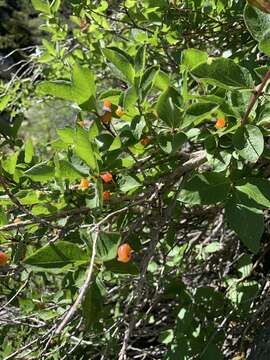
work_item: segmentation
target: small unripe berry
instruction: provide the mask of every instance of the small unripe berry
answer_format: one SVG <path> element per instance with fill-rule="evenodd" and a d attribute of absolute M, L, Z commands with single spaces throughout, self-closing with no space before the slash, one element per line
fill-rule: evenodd
<path fill-rule="evenodd" d="M 101 175 L 102 180 L 106 183 L 110 183 L 112 181 L 113 177 L 111 173 L 109 172 L 106 173 Z"/>
<path fill-rule="evenodd" d="M 119 106 L 118 106 L 117 110 L 115 111 L 117 112 L 115 112 L 118 117 L 121 117 L 125 114 L 123 108 Z"/>
<path fill-rule="evenodd" d="M 83 179 L 85 178 L 81 179 L 80 183 L 78 187 L 80 189 L 84 190 L 90 187 L 90 181 L 87 179 Z"/>
<path fill-rule="evenodd" d="M 103 200 L 105 200 L 106 201 L 110 199 L 110 191 L 104 191 L 103 194 Z"/>
<path fill-rule="evenodd" d="M 0 252 L 0 266 L 3 266 L 7 264 L 9 258 L 8 257 L 4 252 Z"/>
<path fill-rule="evenodd" d="M 125 243 L 118 247 L 118 251 L 117 253 L 118 257 L 117 259 L 118 261 L 126 263 L 130 261 L 131 259 L 132 253 L 132 249 L 129 244 Z"/>
<path fill-rule="evenodd" d="M 221 118 L 217 119 L 217 120 L 215 124 L 215 128 L 218 129 L 223 128 L 225 125 L 225 120 L 224 118 Z"/>

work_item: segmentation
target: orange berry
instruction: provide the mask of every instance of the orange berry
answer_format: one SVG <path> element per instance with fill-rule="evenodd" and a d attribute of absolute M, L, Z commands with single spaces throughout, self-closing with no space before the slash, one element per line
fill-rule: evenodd
<path fill-rule="evenodd" d="M 104 191 L 103 194 L 103 200 L 106 200 L 104 201 L 109 200 L 110 196 L 110 191 Z"/>
<path fill-rule="evenodd" d="M 146 146 L 152 141 L 146 136 L 140 140 L 141 145 Z"/>
<path fill-rule="evenodd" d="M 121 262 L 122 262 L 126 263 L 130 261 L 132 254 L 132 249 L 129 244 L 125 243 L 121 245 L 118 248 L 117 254 L 118 256 L 117 260 Z"/>
<path fill-rule="evenodd" d="M 125 113 L 122 107 L 120 106 L 118 106 L 117 110 L 115 111 L 117 112 L 115 112 L 118 117 L 122 117 Z"/>
<path fill-rule="evenodd" d="M 112 116 L 112 112 L 108 111 L 104 111 L 106 112 L 101 116 L 100 117 L 101 122 L 105 124 L 108 124 L 111 120 Z"/>
<path fill-rule="evenodd" d="M 6 262 L 7 264 L 9 258 L 8 257 L 4 252 L 0 252 L 0 266 L 2 266 L 6 265 Z"/>
<path fill-rule="evenodd" d="M 80 183 L 78 187 L 80 189 L 84 189 L 82 190 L 89 188 L 90 184 L 90 181 L 87 179 L 81 179 Z"/>
<path fill-rule="evenodd" d="M 217 120 L 215 124 L 215 128 L 218 129 L 223 128 L 225 125 L 225 120 L 224 118 L 221 118 L 217 119 Z"/>
<path fill-rule="evenodd" d="M 111 173 L 109 172 L 106 173 L 102 175 L 101 176 L 102 180 L 106 183 L 110 183 L 112 181 L 113 177 Z"/>
<path fill-rule="evenodd" d="M 111 101 L 107 100 L 104 100 L 103 104 L 103 108 L 107 108 L 111 109 L 111 104 L 112 106 Z"/>

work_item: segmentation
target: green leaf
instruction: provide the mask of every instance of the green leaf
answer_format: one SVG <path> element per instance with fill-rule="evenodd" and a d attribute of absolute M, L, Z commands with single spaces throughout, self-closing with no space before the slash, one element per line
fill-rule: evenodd
<path fill-rule="evenodd" d="M 270 31 L 266 32 L 268 33 L 265 33 L 263 37 L 259 43 L 259 47 L 260 51 L 264 53 L 265 55 L 269 56 L 270 54 L 270 43 L 269 45 L 270 39 Z"/>
<path fill-rule="evenodd" d="M 34 153 L 34 151 L 33 144 L 31 139 L 27 139 L 25 146 L 25 150 L 24 159 L 25 163 L 31 163 Z"/>
<path fill-rule="evenodd" d="M 92 141 L 98 136 L 100 131 L 98 126 L 96 122 L 93 122 L 90 127 L 88 131 L 88 136 L 90 141 Z"/>
<path fill-rule="evenodd" d="M 219 152 L 215 151 L 213 155 L 211 154 L 207 154 L 207 160 L 208 164 L 214 172 L 221 172 L 227 169 L 230 164 L 232 158 L 232 154 L 230 152 L 226 151 L 221 151 Z"/>
<path fill-rule="evenodd" d="M 122 145 L 121 140 L 119 136 L 116 136 L 113 141 L 113 142 L 110 146 L 108 150 L 111 151 L 115 150 L 120 149 Z"/>
<path fill-rule="evenodd" d="M 8 224 L 8 219 L 6 211 L 3 211 L 5 210 L 0 208 L 0 226 L 2 226 Z"/>
<path fill-rule="evenodd" d="M 225 201 L 228 195 L 230 188 L 230 183 L 223 173 L 219 173 L 209 172 L 210 173 L 198 174 L 189 179 L 185 181 L 178 197 L 178 200 L 182 202 L 194 205 L 195 204 L 214 204 Z"/>
<path fill-rule="evenodd" d="M 138 140 L 142 137 L 143 131 L 146 125 L 145 118 L 142 116 L 135 116 L 132 121 L 130 127 L 132 134 L 136 140 Z"/>
<path fill-rule="evenodd" d="M 203 63 L 207 61 L 208 57 L 207 53 L 203 51 L 197 49 L 189 48 L 191 49 L 187 49 L 182 52 L 182 64 L 190 70 L 197 66 L 201 63 Z"/>
<path fill-rule="evenodd" d="M 118 247 L 119 246 L 121 241 L 121 237 L 119 233 L 105 232 L 100 232 L 98 237 L 97 244 L 97 261 L 105 262 L 108 261 L 115 259 L 117 255 L 117 251 Z"/>
<path fill-rule="evenodd" d="M 86 175 L 82 173 L 77 170 L 72 164 L 65 160 L 59 160 L 59 175 L 61 178 L 65 178 L 70 180 L 71 181 L 79 179 L 83 178 L 81 177 Z"/>
<path fill-rule="evenodd" d="M 17 161 L 19 153 L 17 152 L 15 152 L 7 158 L 3 160 L 2 161 L 2 166 L 5 171 L 13 175 L 15 172 Z"/>
<path fill-rule="evenodd" d="M 5 109 L 9 102 L 11 98 L 11 95 L 7 95 L 0 97 L 0 112 L 1 112 Z"/>
<path fill-rule="evenodd" d="M 179 95 L 177 91 L 173 88 L 169 87 L 166 91 L 161 94 L 159 98 L 156 106 L 156 110 L 159 116 L 168 126 L 173 128 L 178 127 L 182 119 L 182 113 L 180 109 L 178 108 L 179 104 Z"/>
<path fill-rule="evenodd" d="M 212 58 L 208 60 L 208 61 L 197 66 L 191 70 L 191 73 L 194 77 L 211 84 L 227 89 L 246 89 L 253 88 L 253 81 L 251 76 L 247 69 L 244 68 L 235 63 L 231 60 L 226 58 L 218 58 L 214 59 Z"/>
<path fill-rule="evenodd" d="M 170 154 L 170 153 L 174 153 L 179 150 L 180 150 L 183 144 L 187 141 L 187 136 L 182 132 L 178 132 L 180 133 L 172 134 L 159 134 L 158 139 L 159 144 L 163 151 Z"/>
<path fill-rule="evenodd" d="M 247 28 L 255 40 L 260 41 L 264 38 L 266 33 L 269 31 L 270 27 L 270 14 L 265 13 L 251 6 L 247 5 L 246 6 L 244 12 L 244 18 L 246 25 Z"/>
<path fill-rule="evenodd" d="M 225 211 L 226 217 L 230 226 L 237 234 L 242 241 L 253 253 L 257 253 L 260 248 L 260 240 L 264 231 L 264 219 L 262 211 L 254 208 L 249 207 L 241 203 L 237 203 L 235 199 L 232 199 L 226 203 Z"/>
<path fill-rule="evenodd" d="M 152 88 L 154 86 L 155 80 L 160 70 L 159 67 L 160 66 L 154 65 L 148 68 L 147 68 L 142 77 L 140 85 L 142 93 L 142 97 L 144 98 Z M 163 91 L 167 89 L 168 85 L 163 90 Z"/>
<path fill-rule="evenodd" d="M 122 178 L 119 184 L 120 186 L 120 190 L 125 193 L 131 191 L 131 190 L 134 191 L 141 186 L 143 185 L 137 180 L 134 177 L 128 176 Z"/>
<path fill-rule="evenodd" d="M 22 205 L 31 205 L 47 201 L 46 196 L 45 198 L 40 197 L 40 192 L 37 190 L 20 190 L 17 194 L 16 192 L 16 196 L 19 200 Z"/>
<path fill-rule="evenodd" d="M 48 14 L 50 14 L 50 5 L 48 1 L 49 0 L 31 0 L 32 2 L 32 4 L 35 9 L 35 10 Z"/>
<path fill-rule="evenodd" d="M 123 106 L 126 112 L 130 112 L 131 110 L 132 114 L 134 112 L 134 108 L 136 104 L 138 97 L 135 87 L 132 86 L 126 91 L 124 95 Z"/>
<path fill-rule="evenodd" d="M 73 70 L 72 82 L 67 82 L 45 81 L 38 85 L 38 91 L 42 94 L 50 95 L 55 97 L 64 98 L 62 99 L 73 101 L 79 105 L 84 103 L 92 97 L 95 97 L 96 88 L 95 87 L 95 81 L 93 73 L 87 68 L 81 66 L 75 63 Z"/>
<path fill-rule="evenodd" d="M 248 197 L 256 202 L 262 206 L 266 208 L 270 208 L 270 181 L 261 178 L 248 178 L 246 179 L 241 181 L 235 186 L 237 190 L 247 195 Z"/>
<path fill-rule="evenodd" d="M 37 181 L 44 182 L 51 180 L 54 176 L 55 174 L 55 170 L 53 166 L 49 166 L 45 161 L 44 163 L 42 163 L 35 165 L 26 171 L 25 170 L 25 175 L 26 175 L 32 179 L 33 181 Z"/>
<path fill-rule="evenodd" d="M 153 80 L 153 86 L 162 91 L 164 91 L 169 87 L 170 83 L 170 79 L 168 75 L 164 72 L 161 70 L 159 70 L 156 74 Z"/>
<path fill-rule="evenodd" d="M 171 329 L 167 330 L 166 330 L 160 333 L 159 338 L 158 337 L 159 342 L 160 342 L 166 345 L 170 344 L 173 341 L 174 337 L 174 331 Z"/>
<path fill-rule="evenodd" d="M 75 132 L 73 128 L 68 127 L 64 127 L 66 128 L 56 130 L 58 135 L 64 143 L 69 144 L 73 144 L 74 140 L 74 136 Z"/>
<path fill-rule="evenodd" d="M 103 184 L 101 179 L 97 179 L 97 180 L 93 185 L 95 192 L 95 193 L 94 197 L 90 199 L 86 199 L 86 206 L 91 209 L 100 208 L 102 208 L 103 204 Z"/>
<path fill-rule="evenodd" d="M 237 269 L 240 273 L 243 278 L 243 276 L 245 277 L 250 275 L 251 274 L 253 265 L 252 260 L 250 255 L 246 254 L 244 254 L 240 259 L 237 265 Z"/>
<path fill-rule="evenodd" d="M 231 105 L 234 112 L 237 117 L 242 118 L 243 118 L 246 111 L 247 105 L 249 101 L 250 97 L 250 91 L 232 91 L 230 95 Z M 255 105 L 250 113 L 250 114 L 252 117 L 256 115 L 256 107 Z"/>
<path fill-rule="evenodd" d="M 78 128 L 77 127 L 77 131 L 75 135 L 75 142 L 74 140 L 75 150 L 76 154 L 84 161 L 85 161 L 87 165 L 91 168 L 96 171 L 98 171 L 98 166 L 94 150 L 92 145 L 90 141 L 89 140 L 88 134 L 84 129 Z"/>
<path fill-rule="evenodd" d="M 135 72 L 132 63 L 130 62 L 128 57 L 123 54 L 123 52 L 121 52 L 115 48 L 107 48 L 102 50 L 105 56 L 121 73 L 126 80 L 131 84 L 133 84 L 134 80 Z"/>
<path fill-rule="evenodd" d="M 135 58 L 134 65 L 136 76 L 140 76 L 143 72 L 145 68 L 146 54 L 146 49 L 144 45 L 140 47 L 139 48 L 136 54 Z"/>
<path fill-rule="evenodd" d="M 139 271 L 137 267 L 133 262 L 125 263 L 120 262 L 115 259 L 116 260 L 114 260 L 104 263 L 104 265 L 107 270 L 117 274 L 130 275 L 138 275 L 139 273 Z"/>
<path fill-rule="evenodd" d="M 205 102 L 207 103 L 199 103 L 193 104 L 190 106 L 188 108 L 185 115 L 183 125 L 180 127 L 183 128 L 192 124 L 196 126 L 205 120 L 209 120 L 212 116 L 212 112 L 217 110 L 219 106 L 218 104 L 209 102 Z"/>
<path fill-rule="evenodd" d="M 264 141 L 263 134 L 257 126 L 247 124 L 247 125 L 239 127 L 233 137 L 233 142 L 236 152 L 244 159 L 251 162 L 256 163 L 259 158 L 263 152 L 264 148 Z"/>
<path fill-rule="evenodd" d="M 86 292 L 86 294 L 82 304 L 83 315 L 84 319 L 85 320 L 88 327 L 97 322 L 100 318 L 101 313 L 103 308 L 103 298 L 100 290 L 96 282 L 96 280 L 94 280 L 89 287 Z"/>
<path fill-rule="evenodd" d="M 59 9 L 61 4 L 61 0 L 53 0 L 50 6 L 50 8 L 52 12 L 52 13 L 56 13 Z"/>
<path fill-rule="evenodd" d="M 89 255 L 84 251 L 76 244 L 70 242 L 64 241 L 58 241 L 57 243 L 51 244 L 46 245 L 31 255 L 26 258 L 23 262 L 28 265 L 34 266 L 40 268 L 48 269 L 53 268 L 62 268 L 68 265 L 73 265 L 77 263 L 79 264 L 87 262 L 89 259 Z"/>

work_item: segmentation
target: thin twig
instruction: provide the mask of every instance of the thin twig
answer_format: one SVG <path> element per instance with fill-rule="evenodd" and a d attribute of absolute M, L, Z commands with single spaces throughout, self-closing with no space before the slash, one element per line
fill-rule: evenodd
<path fill-rule="evenodd" d="M 140 278 L 136 291 L 136 301 L 134 307 L 136 310 L 140 303 L 143 296 L 143 289 L 145 282 L 146 274 L 149 263 L 151 260 L 154 253 L 159 240 L 159 232 L 157 228 L 153 233 L 153 238 L 150 243 L 146 253 L 141 263 L 141 267 Z M 129 325 L 125 332 L 124 338 L 121 350 L 120 349 L 118 360 L 122 360 L 126 359 L 126 352 L 128 345 L 130 337 L 134 329 L 136 323 L 136 319 L 137 311 L 133 313 L 129 322 Z"/>
<path fill-rule="evenodd" d="M 270 67 L 264 76 L 261 83 L 260 84 L 257 89 L 253 94 L 250 99 L 246 112 L 241 122 L 243 126 L 247 121 L 248 119 L 248 117 L 254 106 L 256 102 L 261 95 L 263 91 L 266 84 L 270 77 Z"/>
<path fill-rule="evenodd" d="M 26 280 L 23 284 L 17 291 L 4 305 L 0 307 L 0 311 L 1 311 L 9 305 L 20 293 L 27 285 L 29 281 L 30 277 L 30 275 L 29 275 Z"/>
<path fill-rule="evenodd" d="M 43 218 L 39 217 L 35 217 L 34 219 L 22 221 L 15 223 L 8 224 L 1 227 L 0 228 L 0 232 L 5 231 L 15 230 L 19 228 L 40 223 L 44 223 L 44 219 L 46 224 L 51 221 L 55 221 L 56 219 L 60 219 L 69 216 L 80 214 L 85 214 L 91 211 L 91 209 L 86 207 L 81 207 L 83 208 L 75 208 L 67 210 L 64 210 L 49 216 L 43 216 Z"/>
<path fill-rule="evenodd" d="M 76 300 L 73 305 L 72 305 L 55 331 L 55 334 L 59 335 L 64 328 L 68 323 L 74 315 L 78 309 L 84 298 L 87 290 L 89 288 L 92 278 L 93 271 L 95 258 L 96 254 L 96 249 L 99 230 L 98 232 L 98 228 L 93 238 L 92 253 L 90 262 L 87 276 L 85 281 L 83 285 L 80 290 L 79 294 Z"/>

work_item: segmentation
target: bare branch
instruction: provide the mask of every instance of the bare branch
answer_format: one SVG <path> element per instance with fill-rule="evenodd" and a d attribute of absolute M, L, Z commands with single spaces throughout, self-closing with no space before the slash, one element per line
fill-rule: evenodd
<path fill-rule="evenodd" d="M 93 238 L 92 253 L 87 276 L 85 281 L 83 285 L 80 290 L 79 294 L 76 300 L 64 317 L 64 318 L 56 329 L 55 334 L 59 335 L 64 328 L 75 314 L 78 308 L 82 302 L 85 296 L 86 292 L 90 285 L 92 278 L 93 271 L 95 258 L 96 254 L 96 248 L 98 236 L 99 231 L 96 231 Z"/>
<path fill-rule="evenodd" d="M 241 122 L 243 126 L 247 121 L 248 119 L 248 117 L 254 106 L 256 102 L 261 95 L 266 84 L 270 77 L 270 67 L 264 76 L 261 83 L 260 84 L 257 89 L 253 94 L 250 99 L 246 112 Z"/>

